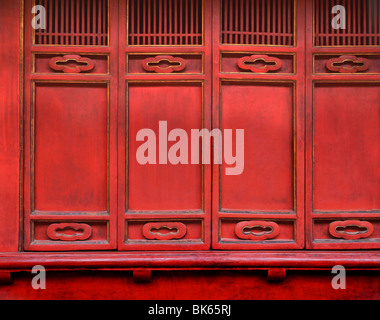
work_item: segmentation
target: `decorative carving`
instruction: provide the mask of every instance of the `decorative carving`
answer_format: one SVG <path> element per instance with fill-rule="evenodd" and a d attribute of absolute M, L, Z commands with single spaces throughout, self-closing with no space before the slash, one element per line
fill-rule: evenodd
<path fill-rule="evenodd" d="M 247 70 L 257 73 L 265 73 L 269 71 L 274 71 L 279 70 L 282 66 L 282 61 L 278 58 L 274 57 L 270 57 L 266 55 L 253 55 L 249 56 L 243 57 L 238 60 L 238 66 L 240 69 Z"/>
<path fill-rule="evenodd" d="M 353 240 L 370 237 L 374 230 L 373 226 L 370 222 L 366 221 L 354 220 L 347 220 L 343 221 L 335 221 L 329 224 L 329 232 L 333 237 L 338 238 L 342 238 L 348 240 Z"/>
<path fill-rule="evenodd" d="M 62 71 L 65 73 L 78 73 L 86 71 L 89 71 L 93 69 L 95 65 L 95 61 L 89 58 L 83 57 L 79 55 L 63 55 L 65 56 L 60 56 L 51 58 L 49 61 L 49 67 L 57 71 Z M 71 66 L 67 64 L 69 61 L 73 61 L 77 64 L 75 66 Z"/>
<path fill-rule="evenodd" d="M 164 240 L 179 239 L 185 236 L 187 230 L 186 225 L 180 222 L 162 222 L 158 223 L 146 223 L 143 227 L 143 235 L 146 239 L 155 240 L 153 239 L 160 240 Z"/>
<path fill-rule="evenodd" d="M 166 55 L 159 55 L 159 56 L 148 58 L 143 60 L 142 63 L 144 70 L 149 71 L 153 71 L 157 73 L 169 73 L 181 71 L 185 68 L 186 64 L 185 60 L 179 57 L 175 57 Z"/>
<path fill-rule="evenodd" d="M 278 236 L 280 232 L 280 228 L 277 223 L 269 221 L 243 221 L 236 224 L 235 229 L 235 234 L 241 239 L 257 240 L 261 240 L 272 239 Z"/>
<path fill-rule="evenodd" d="M 369 68 L 370 64 L 370 60 L 360 57 L 347 55 L 343 55 L 338 58 L 333 58 L 329 59 L 326 63 L 326 68 L 331 71 L 343 73 L 355 73 L 358 71 L 365 71 Z M 349 66 L 345 66 L 349 61 L 350 65 Z"/>
<path fill-rule="evenodd" d="M 80 223 L 52 223 L 47 229 L 47 235 L 50 239 L 55 240 L 69 241 L 84 240 L 88 239 L 92 233 L 92 228 L 88 224 Z M 65 231 L 72 231 L 69 233 L 65 233 Z"/>

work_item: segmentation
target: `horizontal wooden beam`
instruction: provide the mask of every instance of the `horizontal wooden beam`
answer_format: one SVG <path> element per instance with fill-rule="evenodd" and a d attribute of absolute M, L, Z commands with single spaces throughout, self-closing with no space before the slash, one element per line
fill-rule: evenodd
<path fill-rule="evenodd" d="M 0 270 L 9 270 L 14 271 L 29 270 L 35 265 L 43 265 L 46 269 L 55 270 L 80 269 L 127 269 L 142 268 L 167 270 L 176 269 L 244 269 L 280 268 L 295 269 L 326 269 L 338 265 L 353 269 L 380 269 L 380 251 L 347 251 L 343 252 L 331 251 L 317 251 L 319 252 L 290 250 L 285 252 L 273 251 L 233 251 L 229 252 L 217 251 L 212 252 L 208 251 L 169 252 L 155 251 L 138 252 L 134 251 L 117 253 L 113 252 L 71 252 L 59 253 L 47 252 L 43 253 L 39 252 L 0 253 Z"/>

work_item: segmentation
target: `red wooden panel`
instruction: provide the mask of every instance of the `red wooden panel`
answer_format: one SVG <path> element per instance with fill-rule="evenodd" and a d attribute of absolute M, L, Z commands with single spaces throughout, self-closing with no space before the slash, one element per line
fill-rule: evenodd
<path fill-rule="evenodd" d="M 225 170 L 232 166 L 227 164 L 225 158 L 221 165 L 213 164 L 213 249 L 299 249 L 303 247 L 304 232 L 303 228 L 304 184 L 304 143 L 303 139 L 304 125 L 304 48 L 305 22 L 304 17 L 305 3 L 301 1 L 217 1 L 213 2 L 215 12 L 213 24 L 222 28 L 213 28 L 214 32 L 213 55 L 214 60 L 213 77 L 213 127 L 223 130 L 233 129 L 232 152 L 236 156 L 236 130 L 244 129 L 244 170 L 239 174 L 229 176 Z M 227 146 L 223 145 L 223 149 L 215 148 L 223 155 Z M 251 45 L 247 51 L 247 44 Z"/>
<path fill-rule="evenodd" d="M 54 220 L 48 221 L 42 221 L 36 220 L 31 223 L 33 239 L 31 239 L 34 249 L 42 248 L 44 250 L 74 250 L 78 243 L 85 249 L 87 244 L 87 246 L 96 244 L 100 245 L 109 243 L 109 222 L 105 221 L 87 221 L 79 220 L 71 221 L 67 220 L 63 221 L 58 221 Z"/>
<path fill-rule="evenodd" d="M 34 32 L 30 23 L 25 24 L 25 76 L 24 155 L 24 185 L 22 199 L 24 203 L 24 249 L 33 251 L 88 250 L 115 249 L 116 245 L 117 177 L 117 126 L 117 42 L 113 40 L 107 48 L 100 46 L 108 43 L 109 37 L 115 40 L 118 30 L 117 19 L 110 21 L 110 27 L 108 31 L 108 14 L 116 14 L 118 2 L 111 0 L 87 1 L 55 0 L 39 2 L 47 7 L 47 29 Z M 25 21 L 31 20 L 32 1 L 25 1 Z M 35 39 L 38 45 L 31 46 Z M 49 43 L 49 47 L 40 45 Z"/>
<path fill-rule="evenodd" d="M 378 21 L 379 1 L 356 1 L 338 0 L 334 2 L 321 0 L 315 0 L 313 8 L 309 2 L 306 10 L 307 30 L 314 29 L 315 33 L 307 33 L 306 38 L 308 62 L 306 68 L 307 84 L 306 89 L 306 146 L 307 150 L 306 173 L 306 183 L 307 247 L 315 249 L 362 249 L 379 248 L 378 233 L 378 225 L 380 198 L 380 148 L 379 113 L 380 109 L 379 64 L 378 49 L 376 45 L 379 38 Z M 343 5 L 346 12 L 346 29 L 332 29 L 331 18 L 337 14 L 331 14 L 333 5 Z"/>
<path fill-rule="evenodd" d="M 145 2 L 130 0 L 125 2 L 119 2 L 119 12 L 127 12 L 127 16 L 120 14 L 119 45 L 119 148 L 118 176 L 119 184 L 119 225 L 118 237 L 120 250 L 185 250 L 208 249 L 210 241 L 210 217 L 211 171 L 210 164 L 191 164 L 191 130 L 211 129 L 211 31 L 212 1 L 191 0 L 187 1 L 167 0 L 150 0 Z M 159 160 L 159 150 L 163 141 L 159 141 L 160 121 L 167 125 L 167 133 L 160 138 L 167 141 L 167 151 L 162 151 L 166 158 L 171 147 L 180 140 L 168 141 L 168 134 L 175 129 L 179 129 L 186 133 L 185 139 L 188 144 L 186 159 L 188 163 L 172 164 L 169 159 L 166 164 Z M 143 129 L 151 129 L 156 139 L 154 152 L 156 163 L 141 164 L 137 161 L 136 152 L 148 140 L 137 141 L 137 134 Z M 164 235 L 144 236 L 144 226 L 152 224 L 157 225 L 168 224 L 169 231 L 164 227 L 159 229 Z M 173 224 L 184 225 L 186 233 L 182 238 L 183 227 L 178 235 Z M 184 153 L 177 150 L 177 156 Z"/>
<path fill-rule="evenodd" d="M 61 57 L 64 62 L 64 56 L 69 56 L 65 54 L 38 54 L 33 56 L 33 67 L 32 73 L 49 73 L 62 74 L 63 70 L 55 70 L 48 65 L 52 58 Z M 109 64 L 108 57 L 104 55 L 83 55 L 75 55 L 83 58 L 90 59 L 93 63 L 93 67 L 87 71 L 81 71 L 89 74 L 109 74 Z M 76 66 L 86 65 L 86 63 L 79 63 L 73 60 L 69 60 L 64 63 L 58 63 L 58 65 L 65 66 L 75 71 Z"/>
<path fill-rule="evenodd" d="M 243 82 L 222 83 L 221 94 L 221 129 L 244 129 L 244 172 L 239 175 L 225 175 L 225 169 L 229 166 L 224 163 L 221 167 L 221 183 L 220 187 L 221 197 L 220 207 L 224 210 L 261 210 L 290 211 L 294 209 L 294 188 L 293 184 L 294 170 L 293 138 L 294 134 L 293 127 L 293 116 L 294 112 L 293 101 L 293 86 L 289 84 Z"/>
<path fill-rule="evenodd" d="M 164 164 L 159 164 L 159 121 L 167 121 L 167 135 L 172 130 L 178 128 L 185 130 L 188 136 L 191 137 L 191 129 L 202 129 L 202 85 L 197 83 L 187 84 L 154 83 L 148 84 L 139 83 L 128 85 L 128 115 L 129 133 L 128 144 L 129 148 L 128 157 L 128 210 L 161 210 L 172 211 L 180 210 L 185 211 L 202 209 L 202 164 L 191 164 L 190 151 L 188 155 L 188 164 L 171 164 L 169 160 Z M 138 131 L 145 128 L 153 130 L 156 136 L 157 145 L 156 152 L 156 164 L 139 164 L 136 158 L 136 152 L 143 142 L 136 140 Z M 167 151 L 176 143 L 170 140 L 167 144 Z M 167 136 L 161 135 L 162 139 L 167 140 Z M 169 155 L 166 151 L 165 158 Z"/>
<path fill-rule="evenodd" d="M 127 72 L 131 74 L 155 73 L 170 73 L 174 74 L 178 73 L 193 74 L 198 74 L 203 73 L 203 55 L 184 54 L 180 55 L 176 54 L 165 55 L 147 54 L 143 55 L 133 54 L 128 54 L 128 68 Z M 148 63 L 146 59 L 156 59 L 156 63 L 150 63 L 150 66 L 157 67 L 156 69 L 152 70 L 147 70 L 147 63 Z M 180 63 L 184 64 L 180 70 L 170 70 L 170 68 L 174 68 L 180 64 Z"/>
<path fill-rule="evenodd" d="M 125 242 L 130 246 L 142 244 L 152 249 L 153 248 L 159 249 L 163 244 L 167 245 L 171 243 L 177 246 L 181 244 L 184 248 L 186 244 L 194 245 L 195 243 L 202 244 L 204 240 L 203 233 L 203 224 L 202 220 L 191 220 L 179 218 L 175 220 L 161 219 L 157 219 L 152 222 L 152 220 L 127 220 L 126 223 Z"/>
<path fill-rule="evenodd" d="M 42 211 L 107 211 L 107 206 L 107 119 L 108 100 L 107 95 L 107 87 L 103 85 L 67 84 L 38 84 L 36 86 L 35 109 L 35 135 L 34 142 L 35 146 L 34 163 L 35 210 Z"/>
<path fill-rule="evenodd" d="M 267 54 L 257 53 L 252 54 L 252 52 L 246 53 L 236 53 L 226 52 L 222 53 L 221 72 L 232 73 L 240 72 L 245 72 L 252 73 L 253 71 L 247 67 L 252 66 L 257 68 L 255 73 L 264 73 L 266 72 L 271 73 L 290 74 L 294 73 L 294 62 L 295 56 L 289 55 L 281 55 L 269 53 Z M 245 62 L 246 66 L 243 70 L 239 65 L 239 60 L 248 57 L 244 60 L 249 62 L 249 57 L 256 56 L 253 60 L 257 60 L 253 63 L 254 62 L 249 63 Z M 269 66 L 274 65 L 273 60 L 275 59 L 280 59 L 281 65 L 274 70 L 266 70 L 265 67 L 267 65 Z M 266 64 L 265 59 L 270 61 L 268 62 Z"/>
<path fill-rule="evenodd" d="M 314 89 L 314 206 L 314 210 L 335 210 L 342 211 L 365 210 L 379 210 L 380 206 L 380 128 L 380 85 L 373 83 L 360 83 L 352 84 L 346 83 L 330 84 L 317 84 Z"/>
<path fill-rule="evenodd" d="M 369 54 L 351 55 L 333 55 L 325 54 L 323 55 L 314 55 L 313 62 L 313 72 L 317 74 L 337 74 L 341 73 L 346 74 L 380 74 L 380 54 L 373 55 Z M 366 62 L 364 64 L 363 60 L 364 58 Z M 331 68 L 331 64 L 333 64 L 333 68 Z"/>
<path fill-rule="evenodd" d="M 20 144 L 20 116 L 22 101 L 22 89 L 19 82 L 22 81 L 22 70 L 20 66 L 20 28 L 21 24 L 20 9 L 21 2 L 17 1 L 2 1 L 0 13 L 1 28 L 0 37 L 0 75 L 2 80 L 0 83 L 0 221 L 0 251 L 17 251 L 19 246 L 19 232 L 20 210 L 22 206 L 19 202 L 20 182 L 20 159 L 21 155 Z"/>
<path fill-rule="evenodd" d="M 264 243 L 271 244 L 278 242 L 282 243 L 286 242 L 290 243 L 294 243 L 295 227 L 294 221 L 278 220 L 274 219 L 272 220 L 254 219 L 238 220 L 232 218 L 228 219 L 221 219 L 220 226 L 220 240 L 224 243 L 252 243 L 252 242 L 264 244 Z M 275 228 L 272 228 L 274 224 Z"/>
<path fill-rule="evenodd" d="M 355 249 L 371 249 L 380 247 L 380 219 L 362 218 L 358 219 L 350 218 L 336 218 L 334 219 L 314 219 L 313 224 L 313 240 L 316 246 L 332 249 L 350 248 Z"/>

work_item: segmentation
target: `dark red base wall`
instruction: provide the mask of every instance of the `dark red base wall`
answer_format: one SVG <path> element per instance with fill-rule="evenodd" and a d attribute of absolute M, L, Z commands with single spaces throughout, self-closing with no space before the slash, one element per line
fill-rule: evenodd
<path fill-rule="evenodd" d="M 332 275 L 330 270 L 324 271 L 288 271 L 285 280 L 281 282 L 267 282 L 266 271 L 152 271 L 152 283 L 134 283 L 131 271 L 93 271 L 47 272 L 46 290 L 34 290 L 31 285 L 33 274 L 25 272 L 13 274 L 13 285 L 0 285 L 0 299 L 103 299 L 115 300 L 120 299 L 135 300 L 173 300 L 177 299 L 192 300 L 198 300 L 221 299 L 226 300 L 243 299 L 254 300 L 301 299 L 311 299 L 315 300 L 326 299 L 365 299 L 376 300 L 380 299 L 380 275 L 378 271 L 346 271 L 346 290 L 334 290 L 331 285 Z"/>

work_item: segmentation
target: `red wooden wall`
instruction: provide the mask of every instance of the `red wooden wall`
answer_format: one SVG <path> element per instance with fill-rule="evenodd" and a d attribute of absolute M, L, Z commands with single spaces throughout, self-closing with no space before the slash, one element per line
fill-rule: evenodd
<path fill-rule="evenodd" d="M 166 49 L 164 53 L 188 60 L 188 71 L 175 78 L 168 74 L 142 75 L 141 60 L 158 52 L 156 48 L 133 47 L 115 44 L 119 35 L 132 45 L 147 45 L 132 30 L 128 39 L 125 28 L 117 34 L 119 19 L 110 19 L 111 30 L 108 38 L 103 31 L 97 39 L 58 37 L 59 52 L 43 47 L 33 48 L 23 31 L 32 31 L 29 22 L 22 21 L 24 2 L 5 0 L 1 3 L 0 62 L 0 252 L 1 271 L 15 271 L 14 284 L 0 287 L 0 299 L 82 298 L 95 299 L 100 289 L 108 299 L 274 299 L 291 298 L 342 299 L 379 298 L 379 275 L 373 271 L 349 274 L 347 290 L 332 290 L 330 269 L 337 261 L 332 255 L 320 251 L 317 259 L 308 250 L 301 254 L 293 253 L 292 265 L 277 259 L 278 252 L 267 252 L 268 260 L 261 266 L 266 270 L 274 266 L 292 269 L 282 283 L 266 283 L 264 271 L 186 271 L 186 260 L 202 269 L 217 260 L 223 269 L 229 266 L 249 268 L 260 264 L 260 253 L 256 251 L 237 253 L 233 249 L 318 249 L 370 249 L 378 247 L 378 195 L 379 153 L 374 142 L 378 141 L 379 118 L 378 114 L 379 78 L 377 37 L 369 35 L 372 47 L 361 48 L 359 53 L 351 48 L 312 47 L 312 6 L 305 6 L 305 1 L 296 1 L 297 10 L 307 13 L 297 17 L 297 38 L 306 31 L 306 42 L 295 42 L 291 28 L 283 18 L 283 36 L 272 40 L 284 46 L 281 50 L 269 47 L 245 49 L 244 42 L 260 40 L 229 33 L 227 21 L 215 16 L 214 23 L 224 22 L 220 37 L 222 44 L 211 40 L 211 1 L 206 1 L 207 30 L 202 40 L 197 29 L 193 29 L 189 47 Z M 219 178 L 217 169 L 211 179 L 211 166 L 205 166 L 202 177 L 200 166 L 175 169 L 142 168 L 134 163 L 135 140 L 127 138 L 127 132 L 133 137 L 140 128 L 153 125 L 178 105 L 182 106 L 169 115 L 177 121 L 186 113 L 186 129 L 201 127 L 250 127 L 253 116 L 265 118 L 261 111 L 268 104 L 284 130 L 279 141 L 262 127 L 259 135 L 274 148 L 256 140 L 263 157 L 248 164 L 244 176 Z M 28 270 L 34 262 L 49 263 L 56 260 L 62 269 L 72 261 L 42 254 L 32 257 L 23 254 L 23 250 L 57 250 L 116 249 L 124 250 L 153 250 L 192 249 L 195 253 L 182 257 L 171 256 L 172 267 L 184 265 L 183 271 L 155 271 L 152 284 L 135 284 L 122 272 L 84 273 L 80 271 L 49 273 L 49 290 L 31 290 Z M 83 55 L 96 62 L 96 74 L 80 76 L 64 74 L 54 75 L 45 63 L 58 54 L 83 54 L 83 48 L 68 50 L 70 42 L 106 44 L 109 40 L 110 47 L 87 48 Z M 182 210 L 181 221 L 187 224 L 188 234 L 182 241 L 165 243 L 144 241 L 140 229 L 153 217 L 159 221 L 178 222 L 177 213 L 163 212 L 173 207 Z M 279 241 L 255 243 L 240 239 L 233 232 L 235 225 L 253 217 L 262 220 L 275 220 L 282 229 Z M 283 73 L 253 76 L 247 71 L 236 70 L 235 62 L 254 53 L 272 55 L 283 60 Z M 53 222 L 88 225 L 94 230 L 92 239 L 79 244 L 47 239 L 49 225 Z M 330 223 L 342 220 L 367 220 L 376 228 L 370 239 L 331 239 Z M 326 61 L 344 55 L 356 55 L 368 57 L 372 64 L 369 74 L 330 74 L 323 67 Z M 379 251 L 358 250 L 341 259 L 353 268 L 361 261 L 360 269 L 379 269 Z M 96 268 L 99 257 L 81 253 L 76 256 L 84 268 Z M 163 181 L 154 176 L 176 176 L 187 177 L 188 188 Z M 266 190 L 260 186 L 273 172 L 282 177 L 280 183 Z M 129 259 L 112 254 L 102 266 L 131 269 L 135 266 L 117 265 L 118 259 Z M 156 193 L 163 183 L 173 197 L 146 197 L 146 192 Z M 260 104 L 245 114 L 244 107 L 253 102 L 243 96 L 248 92 L 251 97 L 260 96 Z M 144 98 L 158 97 L 165 108 L 158 113 Z M 199 250 L 209 248 L 212 239 L 214 249 L 232 249 L 204 257 Z M 125 2 L 110 1 L 111 13 L 126 9 Z M 214 189 L 213 240 L 209 231 L 211 227 L 211 181 Z M 64 185 L 57 181 L 57 172 L 70 172 Z M 174 39 L 149 37 L 154 43 L 167 44 Z M 265 166 L 261 181 L 249 173 Z M 298 269 L 326 268 L 322 273 L 297 269 L 297 258 L 303 266 Z M 338 148 L 328 144 L 332 135 L 340 142 Z M 274 93 L 281 97 L 281 103 L 273 103 L 271 97 Z M 146 120 L 140 116 L 144 111 L 156 115 Z M 187 194 L 186 202 L 177 201 L 181 191 Z M 340 135 L 348 123 L 353 127 L 346 135 Z M 129 116 L 123 113 L 125 101 L 129 101 Z M 227 196 L 219 198 L 219 182 Z M 25 1 L 25 12 L 31 12 L 31 2 Z M 216 5 L 229 6 L 228 1 L 214 1 Z M 43 45 L 47 39 L 42 36 L 35 43 Z M 64 149 L 63 157 L 50 158 L 51 154 L 59 154 Z M 152 255 L 152 266 L 162 257 Z M 238 210 L 225 211 L 219 205 L 220 198 L 224 207 Z M 282 198 L 275 204 L 267 200 L 274 197 Z M 134 188 L 126 191 L 126 178 Z M 205 47 L 192 48 L 204 40 Z M 219 102 L 224 106 L 222 114 L 218 112 Z M 80 126 L 82 119 L 89 121 L 87 126 Z M 128 176 L 120 177 L 117 172 L 128 172 Z M 251 188 L 244 193 L 246 180 Z M 234 114 L 236 102 L 241 112 Z M 176 89 L 187 94 L 176 96 Z M 292 58 L 307 55 L 307 60 Z M 144 262 L 144 268 L 150 269 L 151 264 Z M 128 141 L 129 155 L 123 141 Z M 330 189 L 331 182 L 340 188 Z M 155 182 L 145 186 L 148 178 Z M 293 178 L 294 163 L 298 170 Z M 211 109 L 211 93 L 215 105 Z M 118 95 L 118 88 L 127 89 Z M 246 136 L 255 141 L 255 134 Z M 21 47 L 30 55 L 26 58 Z M 104 31 L 104 24 L 96 25 Z M 211 124 L 211 111 L 215 116 Z M 73 158 L 76 165 L 70 168 Z"/>
<path fill-rule="evenodd" d="M 20 111 L 20 104 L 22 97 L 22 57 L 20 57 L 20 42 L 22 35 L 20 31 L 22 27 L 20 1 L 6 1 L 1 4 L 0 20 L 2 24 L 0 35 L 0 50 L 1 54 L 0 71 L 0 75 L 2 80 L 0 84 L 0 204 L 0 241 L 0 245 L 1 251 L 10 252 L 18 251 L 20 244 L 19 239 L 20 217 L 20 204 L 22 203 L 20 197 L 21 162 L 21 147 L 20 130 L 21 126 Z"/>

